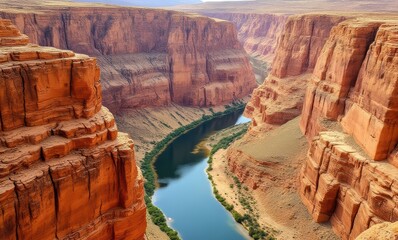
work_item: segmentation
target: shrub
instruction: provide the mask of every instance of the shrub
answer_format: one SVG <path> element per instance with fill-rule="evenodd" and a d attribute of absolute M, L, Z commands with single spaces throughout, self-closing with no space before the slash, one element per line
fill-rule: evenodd
<path fill-rule="evenodd" d="M 242 223 L 244 219 L 243 216 L 236 211 L 234 210 L 231 211 L 232 215 L 236 222 L 241 223 Z"/>
<path fill-rule="evenodd" d="M 232 106 L 225 107 L 227 108 L 224 112 L 220 112 L 214 113 L 212 108 L 209 109 L 212 115 L 207 115 L 203 114 L 201 119 L 192 122 L 186 126 L 182 126 L 169 134 L 163 139 L 157 143 L 157 145 L 155 141 L 150 142 L 155 145 L 151 151 L 146 153 L 144 157 L 141 165 L 141 169 L 145 180 L 144 188 L 146 193 L 145 200 L 147 207 L 149 213 L 154 223 L 159 226 L 161 230 L 167 234 L 171 240 L 179 240 L 178 232 L 174 230 L 167 226 L 166 220 L 161 210 L 152 204 L 150 197 L 152 197 L 156 188 L 155 181 L 156 181 L 153 167 L 153 163 L 158 155 L 166 148 L 169 143 L 177 137 L 186 132 L 196 127 L 202 123 L 210 120 L 214 118 L 229 114 L 233 112 L 244 108 L 245 104 L 241 104 Z M 181 118 L 186 119 L 184 116 L 177 112 L 175 113 L 181 117 Z M 166 127 L 171 128 L 170 126 L 162 122 L 160 123 Z M 211 176 L 208 176 L 209 180 L 212 181 Z M 209 164 L 211 164 L 211 160 L 209 157 Z M 231 207 L 227 206 L 232 210 L 233 206 Z M 178 124 L 182 125 L 181 123 Z M 225 198 L 224 201 L 225 204 Z"/>

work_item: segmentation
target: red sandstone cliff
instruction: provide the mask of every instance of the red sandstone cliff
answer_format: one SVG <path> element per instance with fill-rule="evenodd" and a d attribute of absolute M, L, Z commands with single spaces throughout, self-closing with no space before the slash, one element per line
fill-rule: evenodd
<path fill-rule="evenodd" d="M 242 44 L 247 53 L 258 57 L 268 62 L 272 62 L 275 55 L 277 43 L 287 20 L 288 16 L 281 14 L 280 15 L 274 14 L 259 14 L 229 13 L 213 13 L 201 12 L 208 16 L 226 20 L 233 22 L 236 25 L 238 33 L 238 39 Z"/>
<path fill-rule="evenodd" d="M 310 14 L 304 15 L 290 16 L 287 21 L 278 43 L 274 60 L 272 64 L 272 71 L 262 85 L 255 89 L 251 100 L 246 108 L 245 113 L 252 118 L 252 128 L 261 128 L 268 124 L 275 125 L 283 124 L 297 116 L 300 115 L 303 103 L 307 81 L 319 55 L 323 46 L 328 38 L 332 28 L 345 19 L 343 16 L 329 15 Z"/>
<path fill-rule="evenodd" d="M 343 22 L 333 29 L 331 36 L 321 52 L 308 88 L 301 123 L 301 128 L 311 143 L 308 157 L 300 175 L 300 191 L 303 201 L 315 220 L 319 222 L 330 221 L 334 230 L 344 239 L 352 239 L 374 224 L 386 221 L 398 221 L 395 197 L 397 193 L 396 183 L 398 179 L 395 149 L 398 141 L 396 123 L 398 119 L 396 94 L 398 87 L 398 20 L 369 19 L 360 18 Z"/>
<path fill-rule="evenodd" d="M 132 141 L 126 134 L 118 133 L 113 116 L 107 109 L 101 106 L 101 86 L 99 82 L 99 69 L 94 58 L 64 50 L 30 44 L 27 35 L 21 35 L 9 20 L 0 20 L 0 195 L 0 239 L 143 239 L 146 226 L 146 209 L 144 201 L 143 180 L 135 161 Z"/>
<path fill-rule="evenodd" d="M 37 14 L 23 13 L 1 12 L 0 16 L 12 19 L 14 23 L 36 43 L 85 53 L 97 56 L 100 65 L 103 70 L 101 78 L 104 95 L 104 105 L 115 111 L 120 108 L 154 105 L 166 105 L 172 101 L 182 105 L 209 106 L 223 104 L 248 95 L 256 85 L 254 75 L 247 56 L 237 38 L 236 28 L 231 23 L 193 14 L 186 14 L 174 11 L 128 8 L 103 7 L 81 8 L 76 7 L 52 9 L 44 6 Z"/>
<path fill-rule="evenodd" d="M 310 143 L 308 156 L 299 174 L 299 192 L 305 205 L 316 222 L 330 222 L 335 233 L 345 239 L 353 239 L 366 229 L 378 223 L 398 221 L 396 198 L 398 192 L 395 185 L 398 179 L 398 151 L 396 147 L 398 140 L 397 118 L 398 58 L 398 21 L 395 16 L 355 17 L 346 18 L 341 16 L 309 14 L 289 17 L 278 44 L 270 75 L 262 85 L 254 91 L 252 99 L 245 111 L 253 120 L 250 133 L 242 142 L 248 145 L 258 133 L 265 132 L 299 115 L 303 107 L 300 126 Z M 232 146 L 228 151 L 227 157 L 230 168 L 240 180 L 252 188 L 265 188 L 272 177 L 261 165 L 262 156 L 251 155 Z M 271 163 L 267 168 L 275 167 Z"/>

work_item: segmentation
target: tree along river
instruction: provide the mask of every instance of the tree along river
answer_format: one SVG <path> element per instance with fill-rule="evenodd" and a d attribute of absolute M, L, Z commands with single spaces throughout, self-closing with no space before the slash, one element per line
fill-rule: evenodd
<path fill-rule="evenodd" d="M 231 215 L 215 198 L 212 192 L 210 181 L 208 180 L 206 172 L 208 156 L 208 151 L 199 146 L 202 141 L 212 134 L 228 127 L 250 121 L 250 119 L 243 117 L 242 110 L 209 121 L 204 123 L 175 139 L 157 158 L 155 164 L 155 169 L 158 176 L 159 187 L 156 191 L 153 197 L 154 204 L 160 208 L 166 216 L 169 225 L 173 228 L 178 231 L 181 237 L 186 240 L 233 240 L 250 239 L 242 227 L 236 223 Z"/>

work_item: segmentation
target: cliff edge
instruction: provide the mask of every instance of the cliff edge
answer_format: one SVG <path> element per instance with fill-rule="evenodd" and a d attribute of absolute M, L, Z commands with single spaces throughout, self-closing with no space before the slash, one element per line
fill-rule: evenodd
<path fill-rule="evenodd" d="M 0 16 L 10 19 L 37 44 L 57 47 L 96 56 L 102 70 L 101 79 L 103 90 L 103 103 L 114 112 L 124 108 L 168 105 L 172 102 L 187 106 L 214 106 L 228 103 L 248 95 L 257 85 L 248 57 L 237 38 L 237 31 L 232 23 L 193 14 L 157 9 L 107 7 L 98 5 L 77 7 L 72 4 L 69 8 L 45 6 L 37 9 L 37 13 L 24 13 L 7 10 L 0 11 Z"/>
<path fill-rule="evenodd" d="M 99 82 L 99 69 L 94 58 L 64 50 L 31 44 L 28 37 L 20 33 L 10 20 L 0 19 L 0 181 L 0 239 L 143 239 L 146 226 L 146 209 L 144 201 L 143 180 L 140 171 L 136 166 L 132 141 L 127 135 L 118 132 L 113 116 L 101 103 L 101 86 Z"/>
<path fill-rule="evenodd" d="M 398 139 L 396 123 L 398 119 L 396 94 L 398 87 L 398 21 L 393 19 L 371 18 L 358 18 L 340 24 L 334 28 L 318 59 L 308 87 L 300 126 L 310 142 L 308 157 L 300 174 L 300 191 L 303 201 L 316 222 L 330 221 L 335 232 L 344 239 L 353 239 L 369 227 L 382 222 L 393 222 L 398 220 L 395 196 L 397 192 L 395 184 L 397 182 L 398 172 L 396 161 L 396 146 Z"/>
<path fill-rule="evenodd" d="M 254 190 L 259 189 L 265 192 L 273 192 L 277 187 L 270 187 L 270 182 L 277 182 L 280 176 L 271 174 L 266 170 L 275 167 L 279 169 L 289 162 L 284 158 L 279 158 L 277 154 L 266 164 L 260 164 L 264 157 L 239 147 L 239 144 L 254 145 L 270 134 L 270 130 L 276 128 L 301 114 L 300 127 L 309 143 L 309 149 L 301 170 L 296 172 L 299 178 L 297 189 L 304 204 L 311 216 L 316 222 L 329 223 L 336 234 L 343 239 L 354 239 L 362 232 L 374 225 L 385 222 L 394 222 L 398 220 L 395 197 L 397 193 L 395 184 L 398 176 L 397 124 L 398 54 L 398 19 L 393 15 L 374 15 L 364 16 L 360 14 L 348 16 L 336 14 L 303 14 L 289 17 L 279 39 L 271 73 L 262 85 L 255 90 L 244 112 L 253 119 L 249 133 L 239 142 L 233 145 L 228 151 L 227 157 L 230 171 L 234 172 L 239 179 Z M 265 143 L 264 147 L 270 147 L 273 143 Z M 283 180 L 287 182 L 292 178 L 287 178 Z"/>

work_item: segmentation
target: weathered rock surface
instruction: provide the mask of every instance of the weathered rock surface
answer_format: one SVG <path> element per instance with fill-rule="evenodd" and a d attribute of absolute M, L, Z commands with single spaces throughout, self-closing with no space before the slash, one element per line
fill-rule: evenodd
<path fill-rule="evenodd" d="M 329 40 L 318 62 L 310 85 L 307 91 L 307 97 L 302 119 L 301 126 L 310 138 L 316 134 L 322 127 L 318 120 L 323 118 L 330 120 L 341 120 L 344 131 L 352 135 L 372 159 L 379 160 L 386 159 L 392 151 L 398 141 L 397 127 L 395 127 L 397 107 L 396 100 L 398 58 L 397 51 L 397 22 L 384 23 L 379 20 L 366 20 L 361 19 L 341 24 L 336 28 L 333 35 Z"/>
<path fill-rule="evenodd" d="M 136 166 L 132 140 L 125 134 L 118 133 L 113 116 L 106 108 L 101 106 L 101 88 L 99 82 L 99 69 L 94 58 L 58 49 L 29 44 L 27 36 L 20 34 L 11 21 L 0 19 L 0 85 L 0 163 L 0 239 L 143 239 L 146 226 L 146 209 L 144 201 L 143 180 L 140 172 Z"/>
<path fill-rule="evenodd" d="M 330 221 L 335 232 L 344 239 L 355 239 L 361 232 L 378 223 L 397 221 L 396 199 L 397 191 L 396 185 L 398 173 L 395 147 L 398 141 L 396 124 L 397 120 L 397 113 L 396 93 L 398 86 L 398 20 L 393 18 L 388 20 L 380 18 L 358 18 L 343 22 L 334 28 L 318 59 L 308 87 L 300 126 L 310 142 L 310 148 L 307 160 L 300 175 L 300 194 L 309 211 L 317 222 Z"/>
<path fill-rule="evenodd" d="M 272 65 L 272 70 L 271 74 L 277 77 L 282 78 L 289 76 L 296 76 L 304 73 L 309 70 L 313 69 L 320 53 L 329 36 L 331 29 L 346 18 L 342 16 L 313 14 L 308 14 L 306 15 L 296 15 L 289 17 L 288 21 L 287 21 L 279 41 L 275 58 Z"/>
<path fill-rule="evenodd" d="M 359 71 L 362 65 L 370 44 L 374 41 L 375 35 L 380 23 L 372 21 L 356 20 L 351 20 L 342 23 L 333 30 L 330 37 L 326 43 L 323 50 L 318 59 L 318 61 L 308 85 L 301 123 L 301 127 L 307 136 L 311 138 L 323 128 L 319 122 L 323 116 L 327 119 L 336 121 L 340 115 L 344 114 L 345 101 L 351 88 L 355 85 Z"/>
<path fill-rule="evenodd" d="M 242 42 L 244 48 L 249 54 L 271 63 L 275 55 L 277 43 L 287 20 L 288 16 L 283 14 L 259 14 L 229 13 L 218 13 L 202 11 L 202 13 L 208 16 L 226 20 L 233 22 L 237 28 L 239 41 Z"/>
<path fill-rule="evenodd" d="M 300 115 L 302 109 L 307 83 L 311 76 L 311 72 L 314 67 L 321 50 L 328 38 L 332 27 L 345 19 L 345 17 L 333 15 L 308 14 L 304 15 L 290 16 L 287 21 L 278 43 L 271 73 L 261 86 L 254 90 L 252 97 L 246 108 L 245 113 L 253 119 L 251 128 L 261 131 L 262 125 L 280 125 Z"/>
<path fill-rule="evenodd" d="M 321 132 L 311 143 L 307 161 L 302 169 L 300 177 L 300 191 L 304 203 L 313 217 L 315 221 L 320 222 L 330 221 L 335 232 L 344 239 L 353 239 L 366 229 L 375 224 L 385 221 L 397 221 L 398 219 L 396 214 L 397 210 L 394 196 L 398 193 L 395 184 L 398 179 L 398 169 L 385 162 L 376 162 L 366 156 L 362 151 L 360 147 L 355 144 L 349 135 L 336 131 L 334 132 Z"/>
<path fill-rule="evenodd" d="M 310 143 L 310 148 L 308 157 L 300 173 L 299 190 L 302 200 L 315 221 L 320 222 L 330 222 L 335 233 L 345 239 L 353 239 L 366 229 L 378 223 L 397 221 L 396 212 L 396 184 L 398 175 L 398 149 L 394 149 L 398 142 L 396 93 L 398 77 L 398 20 L 392 16 L 388 17 L 377 16 L 364 18 L 351 16 L 309 14 L 289 17 L 278 43 L 271 73 L 263 84 L 254 91 L 251 101 L 244 112 L 253 119 L 250 132 L 243 140 L 247 146 L 251 144 L 250 140 L 298 116 L 303 108 L 300 126 Z M 256 150 L 250 155 L 233 145 L 228 151 L 227 157 L 230 170 L 243 182 L 253 189 L 266 189 L 266 182 L 274 177 L 266 169 L 278 168 L 272 161 L 262 162 L 263 156 L 255 156 Z"/>
<path fill-rule="evenodd" d="M 365 231 L 355 239 L 359 240 L 376 240 L 380 239 L 389 240 L 393 240 L 397 239 L 398 235 L 398 222 L 394 222 L 396 223 L 383 223 L 377 224 Z"/>
<path fill-rule="evenodd" d="M 226 103 L 248 95 L 256 87 L 255 78 L 247 56 L 237 38 L 237 33 L 233 24 L 225 21 L 211 19 L 203 16 L 172 11 L 147 9 L 103 7 L 81 8 L 73 7 L 66 9 L 43 7 L 38 14 L 5 12 L 1 12 L 0 16 L 12 19 L 14 23 L 36 43 L 43 45 L 49 45 L 97 56 L 102 70 L 101 81 L 103 85 L 104 99 L 104 105 L 115 111 L 124 107 L 154 106 L 167 105 L 172 101 L 178 104 L 196 106 L 211 106 Z"/>

